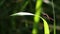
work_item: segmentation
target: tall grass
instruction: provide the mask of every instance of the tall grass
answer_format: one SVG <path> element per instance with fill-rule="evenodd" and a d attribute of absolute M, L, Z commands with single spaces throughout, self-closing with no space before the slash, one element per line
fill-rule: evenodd
<path fill-rule="evenodd" d="M 53 0 L 52 1 L 52 6 L 53 12 L 54 24 L 54 34 L 56 34 L 56 22 L 55 17 L 55 13 L 54 6 L 55 8 Z"/>
<path fill-rule="evenodd" d="M 33 25 L 34 23 L 33 27 L 32 34 L 38 34 L 38 27 L 39 19 L 41 18 L 43 20 L 44 24 L 44 34 L 49 34 L 49 28 L 47 23 L 45 19 L 40 16 L 42 9 L 41 11 L 42 5 L 42 0 L 37 0 L 35 10 L 36 11 L 34 17 L 34 21 Z M 27 7 L 26 6 L 26 5 L 25 3 L 23 7 Z M 24 9 L 25 8 L 23 8 L 23 9 Z M 16 14 L 15 13 L 15 15 L 16 15 Z M 18 15 L 18 14 L 17 13 L 17 15 Z"/>
<path fill-rule="evenodd" d="M 39 19 L 42 19 L 44 23 L 44 34 L 50 34 L 49 27 L 46 20 L 40 16 L 42 11 L 41 8 L 42 10 L 42 0 L 37 0 L 36 3 L 35 12 L 36 10 L 34 17 L 34 21 L 33 25 L 34 23 L 33 27 L 32 34 L 38 34 L 38 26 L 37 28 L 39 21 Z M 56 34 L 56 30 L 55 21 L 55 17 L 54 8 L 53 4 L 52 4 L 54 17 L 54 34 Z M 22 5 L 22 10 L 27 6 L 28 2 L 27 0 L 23 6 Z"/>
<path fill-rule="evenodd" d="M 40 13 L 41 15 L 41 10 L 42 0 L 37 0 L 36 3 L 35 12 L 36 10 L 34 20 L 34 24 L 32 32 L 32 34 L 37 34 L 38 30 L 37 32 L 38 29 L 37 24 L 38 26 L 39 19 Z"/>
<path fill-rule="evenodd" d="M 35 12 L 36 10 L 34 20 L 34 26 L 32 32 L 32 34 L 37 34 L 38 30 L 38 27 L 37 26 L 39 22 L 39 18 L 41 17 L 39 17 L 42 11 L 41 10 L 42 4 L 42 0 L 37 0 L 36 3 L 36 8 Z M 41 19 L 43 20 L 44 24 L 44 34 L 49 34 L 49 28 L 47 23 L 42 17 Z"/>

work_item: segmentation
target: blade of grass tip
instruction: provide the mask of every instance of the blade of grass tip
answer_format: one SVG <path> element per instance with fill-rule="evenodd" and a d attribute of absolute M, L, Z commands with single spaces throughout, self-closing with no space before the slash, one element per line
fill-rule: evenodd
<path fill-rule="evenodd" d="M 55 21 L 56 23 L 55 18 L 55 14 L 54 7 L 53 0 L 52 1 L 52 6 L 53 12 L 54 24 L 54 34 L 56 34 L 56 24 Z"/>
<path fill-rule="evenodd" d="M 45 19 L 41 17 L 39 17 L 43 20 L 44 24 L 44 34 L 50 34 L 49 27 Z"/>
<path fill-rule="evenodd" d="M 43 21 L 44 23 L 44 34 L 50 34 L 49 27 L 45 19 L 39 16 L 39 19 L 40 17 Z M 36 30 L 35 28 L 35 30 L 34 33 Z M 35 15 L 34 14 L 34 16 L 35 16 Z"/>
<path fill-rule="evenodd" d="M 36 6 L 35 10 L 36 10 L 34 18 L 34 24 L 32 32 L 32 34 L 37 34 L 37 27 L 39 20 L 39 18 L 41 11 L 42 0 L 37 0 L 36 2 Z"/>
<path fill-rule="evenodd" d="M 50 34 L 49 27 L 45 19 L 39 16 L 39 18 L 41 18 L 43 20 L 44 24 L 44 34 Z M 36 32 L 36 29 L 34 29 L 34 32 Z M 34 14 L 34 16 L 35 16 L 35 15 Z"/>
<path fill-rule="evenodd" d="M 45 19 L 39 16 L 39 18 L 41 18 L 43 20 L 44 24 L 44 34 L 50 34 L 49 27 Z M 34 34 L 38 33 L 37 32 L 37 30 L 35 29 L 33 30 Z M 34 16 L 35 16 L 35 15 L 34 14 Z"/>

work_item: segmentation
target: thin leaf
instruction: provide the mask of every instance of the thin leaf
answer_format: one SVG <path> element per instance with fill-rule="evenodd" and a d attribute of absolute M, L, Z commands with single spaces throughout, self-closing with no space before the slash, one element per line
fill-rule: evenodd
<path fill-rule="evenodd" d="M 32 34 L 37 34 L 38 28 L 37 26 L 39 21 L 39 17 L 41 13 L 41 10 L 42 0 L 37 0 L 36 5 L 35 12 L 36 10 L 34 18 L 34 23 L 33 27 Z M 34 31 L 34 32 L 33 33 L 33 31 Z"/>
<path fill-rule="evenodd" d="M 41 18 L 43 21 L 44 22 L 44 32 L 45 32 L 45 34 L 49 34 L 50 32 L 49 32 L 49 28 L 48 25 L 45 19 L 43 19 L 42 17 L 39 16 L 39 18 Z M 17 13 L 14 15 L 12 14 L 12 16 L 17 16 L 17 15 L 19 16 L 23 14 L 25 14 L 25 15 L 32 15 L 32 16 L 35 16 L 35 14 L 30 13 L 28 14 L 28 12 L 19 12 L 19 14 Z M 32 32 L 33 34 L 36 34 L 37 33 L 37 30 L 34 28 Z M 24 13 L 27 13 L 27 14 Z M 23 15 L 24 16 L 24 15 Z"/>
<path fill-rule="evenodd" d="M 23 5 L 20 10 L 23 11 L 26 7 L 28 3 L 28 0 L 23 4 Z"/>
<path fill-rule="evenodd" d="M 44 25 L 44 33 L 46 34 L 50 34 L 49 29 L 49 27 L 46 21 L 46 20 L 41 17 L 42 21 L 43 19 Z"/>
<path fill-rule="evenodd" d="M 9 16 L 14 16 L 19 15 L 17 16 L 21 15 L 19 16 L 28 15 L 33 15 L 33 14 L 26 12 L 18 12 L 20 13 L 16 13 Z"/>
<path fill-rule="evenodd" d="M 36 23 L 39 22 L 39 18 L 41 11 L 42 0 L 37 0 L 36 5 L 36 9 L 35 7 L 36 10 L 34 20 Z"/>
<path fill-rule="evenodd" d="M 55 8 L 53 1 L 53 0 L 52 1 L 52 6 L 53 12 L 54 24 L 54 34 L 56 34 L 56 22 L 55 17 L 55 13 L 54 6 Z"/>

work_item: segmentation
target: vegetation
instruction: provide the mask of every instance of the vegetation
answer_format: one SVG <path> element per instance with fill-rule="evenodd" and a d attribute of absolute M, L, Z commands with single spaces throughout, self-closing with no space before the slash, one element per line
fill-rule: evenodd
<path fill-rule="evenodd" d="M 59 34 L 60 32 L 60 25 L 59 21 L 60 17 L 59 18 L 60 14 L 59 16 L 60 13 L 59 12 L 60 10 L 58 1 L 60 1 L 60 0 L 57 1 L 57 0 L 52 1 L 54 0 L 0 0 L 0 34 Z M 20 12 L 27 12 L 35 15 L 32 15 L 34 16 L 29 15 L 27 16 L 23 15 L 9 16 L 13 14 L 19 13 Z M 44 2 L 47 1 L 49 2 Z M 56 16 L 55 17 L 55 15 L 56 15 Z"/>

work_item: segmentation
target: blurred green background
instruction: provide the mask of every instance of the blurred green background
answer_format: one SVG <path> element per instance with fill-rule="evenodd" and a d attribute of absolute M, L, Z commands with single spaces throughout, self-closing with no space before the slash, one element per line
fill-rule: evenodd
<path fill-rule="evenodd" d="M 34 1 L 35 0 L 0 0 L 0 34 L 31 34 L 33 25 L 33 16 L 13 16 L 15 17 L 10 16 L 11 14 L 16 13 L 21 11 L 22 13 L 22 11 L 25 12 L 35 13 L 35 4 L 36 0 Z M 55 2 L 53 3 L 57 6 L 55 6 L 56 20 L 56 24 L 57 28 L 56 26 L 57 30 L 56 28 L 56 34 L 60 34 L 60 0 L 53 0 Z M 47 13 L 51 18 L 53 18 L 53 14 L 52 7 L 50 4 L 47 4 L 43 2 L 42 6 L 43 12 Z M 38 34 L 44 34 L 43 24 L 42 26 L 42 24 L 44 23 L 40 24 L 39 22 L 39 26 L 37 27 L 39 27 Z M 50 29 L 51 29 L 51 34 L 53 34 L 53 21 L 49 21 L 50 20 L 46 19 L 47 20 L 50 26 L 51 25 L 52 25 Z M 26 1 L 28 1 L 29 2 L 25 8 L 26 9 L 21 10 L 23 9 L 21 9 L 24 4 Z M 49 1 L 53 1 L 51 0 L 49 0 Z M 43 16 L 43 15 L 42 14 L 42 16 Z M 26 26 L 26 24 L 27 24 L 27 25 Z"/>

